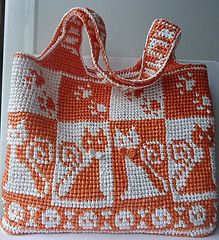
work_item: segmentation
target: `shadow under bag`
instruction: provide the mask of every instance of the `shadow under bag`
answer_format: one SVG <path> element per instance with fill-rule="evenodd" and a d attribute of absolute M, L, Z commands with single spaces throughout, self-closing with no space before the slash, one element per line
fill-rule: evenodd
<path fill-rule="evenodd" d="M 202 64 L 185 64 L 176 61 L 174 54 L 181 32 L 179 27 L 163 19 L 156 19 L 149 31 L 142 56 L 133 67 L 116 71 L 111 69 L 105 50 L 106 32 L 103 20 L 90 9 L 80 8 L 72 8 L 62 19 L 48 47 L 37 57 L 22 53 L 15 53 L 13 63 L 8 118 L 7 150 L 6 165 L 2 186 L 2 192 L 5 212 L 1 222 L 4 230 L 12 234 L 62 232 L 148 233 L 200 237 L 212 234 L 216 224 L 216 208 L 217 202 L 215 170 L 214 119 L 206 66 Z M 91 49 L 92 68 L 85 66 L 81 54 L 82 30 L 83 26 L 87 32 Z M 104 64 L 97 62 L 100 54 Z"/>

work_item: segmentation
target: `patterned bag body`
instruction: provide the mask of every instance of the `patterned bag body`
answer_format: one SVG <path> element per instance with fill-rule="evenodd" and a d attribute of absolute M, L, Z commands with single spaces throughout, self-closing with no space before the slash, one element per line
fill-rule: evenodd
<path fill-rule="evenodd" d="M 159 19 L 154 21 L 147 37 L 142 57 L 133 67 L 117 71 L 112 70 L 105 52 L 105 44 L 106 34 L 103 20 L 90 9 L 73 8 L 62 19 L 50 44 L 37 58 L 24 53 L 16 53 L 14 57 L 12 75 L 8 120 L 7 150 L 6 165 L 2 186 L 2 192 L 5 212 L 1 222 L 5 231 L 14 234 L 45 232 L 76 232 L 149 233 L 201 237 L 212 233 L 216 224 L 216 205 L 217 201 L 215 175 L 214 140 L 214 122 L 211 99 L 208 83 L 206 66 L 202 64 L 183 64 L 176 61 L 174 53 L 181 31 L 177 26 L 165 20 Z M 91 48 L 92 67 L 85 66 L 81 57 L 82 27 L 86 28 Z M 102 57 L 103 65 L 98 64 L 99 53 Z"/>

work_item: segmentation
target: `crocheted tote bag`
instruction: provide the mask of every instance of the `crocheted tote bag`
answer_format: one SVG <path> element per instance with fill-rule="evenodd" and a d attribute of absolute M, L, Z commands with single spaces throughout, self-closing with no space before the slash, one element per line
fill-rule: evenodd
<path fill-rule="evenodd" d="M 174 53 L 181 32 L 179 27 L 163 19 L 158 19 L 154 21 L 147 37 L 143 55 L 134 67 L 116 71 L 112 70 L 105 52 L 105 44 L 106 34 L 103 20 L 91 10 L 82 8 L 73 8 L 62 19 L 48 47 L 37 57 L 22 53 L 15 53 L 13 63 L 8 122 L 6 169 L 3 177 L 2 192 L 5 212 L 1 222 L 4 230 L 13 234 L 44 232 L 99 232 L 124 233 L 149 233 L 200 237 L 211 234 L 216 224 L 216 194 L 214 144 L 214 120 L 206 66 L 202 64 L 184 64 L 175 60 Z M 86 29 L 91 49 L 92 67 L 85 66 L 81 55 L 82 27 Z M 102 57 L 103 65 L 98 63 L 99 53 Z"/>

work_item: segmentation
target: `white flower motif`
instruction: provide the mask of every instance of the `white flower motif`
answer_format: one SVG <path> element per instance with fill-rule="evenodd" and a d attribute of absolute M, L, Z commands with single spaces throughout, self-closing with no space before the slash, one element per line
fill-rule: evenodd
<path fill-rule="evenodd" d="M 24 216 L 24 210 L 21 206 L 20 204 L 13 202 L 12 202 L 9 207 L 8 212 L 9 219 L 15 222 L 19 222 L 19 221 L 23 220 Z"/>
<path fill-rule="evenodd" d="M 84 229 L 92 229 L 97 226 L 97 217 L 95 213 L 91 211 L 89 212 L 85 212 L 83 215 L 79 216 L 79 226 L 83 228 Z"/>
<path fill-rule="evenodd" d="M 134 217 L 132 213 L 128 210 L 126 211 L 120 211 L 115 217 L 115 223 L 116 227 L 117 227 L 121 230 L 126 229 L 130 229 L 134 224 Z"/>
<path fill-rule="evenodd" d="M 168 210 L 164 207 L 162 208 L 160 208 L 156 209 L 155 213 L 152 214 L 152 221 L 156 228 L 163 228 L 170 224 L 171 222 L 171 215 Z"/>
<path fill-rule="evenodd" d="M 190 210 L 189 211 L 189 216 L 190 220 L 194 225 L 195 226 L 200 226 L 204 224 L 206 219 L 206 210 L 203 206 L 199 205 L 195 206 L 192 206 Z"/>
<path fill-rule="evenodd" d="M 45 227 L 46 228 L 53 228 L 57 227 L 60 223 L 61 222 L 61 218 L 56 209 L 49 209 L 51 208 L 48 209 L 44 212 L 42 214 L 42 223 Z"/>

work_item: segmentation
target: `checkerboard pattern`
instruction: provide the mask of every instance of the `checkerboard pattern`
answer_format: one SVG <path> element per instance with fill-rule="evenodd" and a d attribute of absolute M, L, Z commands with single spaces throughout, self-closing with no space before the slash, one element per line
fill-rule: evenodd
<path fill-rule="evenodd" d="M 105 52 L 105 44 L 106 34 L 103 20 L 90 9 L 74 8 L 65 15 L 57 29 L 52 41 L 39 57 L 34 57 L 24 53 L 14 54 L 8 120 L 6 167 L 2 184 L 2 192 L 5 212 L 1 222 L 4 230 L 12 234 L 47 232 L 79 232 L 148 233 L 200 237 L 212 234 L 216 224 L 216 214 L 217 196 L 216 192 L 214 144 L 214 120 L 206 66 L 201 64 L 182 64 L 176 61 L 173 54 L 181 30 L 175 25 L 163 19 L 155 20 L 148 35 L 143 55 L 134 67 L 114 72 L 110 67 Z M 82 27 L 85 26 L 90 40 L 93 68 L 85 67 L 80 55 Z M 97 63 L 100 52 L 103 56 L 105 70 Z"/>

